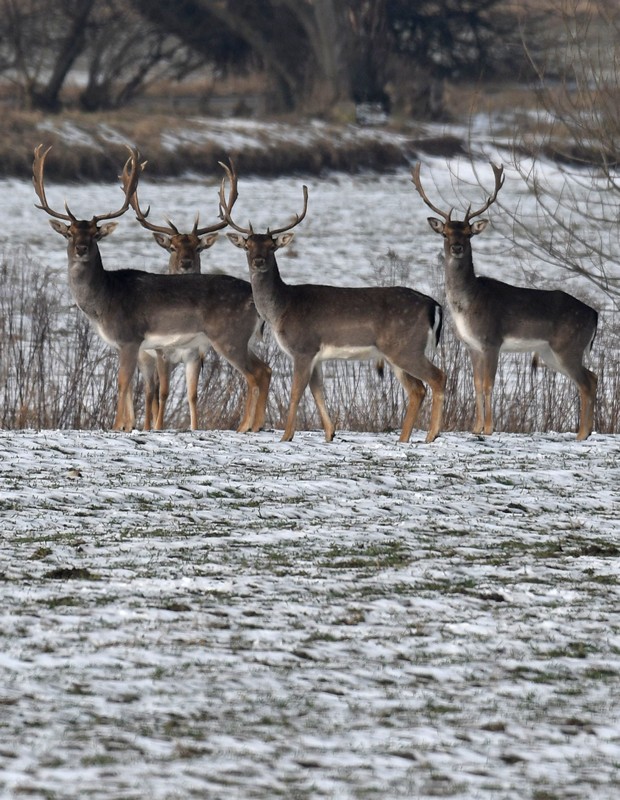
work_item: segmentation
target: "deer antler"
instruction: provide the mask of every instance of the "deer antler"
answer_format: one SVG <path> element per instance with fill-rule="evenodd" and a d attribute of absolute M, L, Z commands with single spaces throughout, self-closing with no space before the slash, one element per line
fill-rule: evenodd
<path fill-rule="evenodd" d="M 217 231 L 225 227 L 230 223 L 223 217 L 221 211 L 223 195 L 223 188 L 224 178 L 219 192 L 220 212 L 221 221 L 205 227 L 197 228 L 199 219 L 197 214 L 194 225 L 193 233 L 198 236 Z M 236 175 L 233 164 L 232 159 L 229 159 L 230 164 L 230 168 L 225 165 L 221 162 L 218 162 L 225 171 L 228 176 L 233 176 L 234 180 L 231 179 L 228 200 L 225 206 L 229 214 L 238 198 Z"/>
<path fill-rule="evenodd" d="M 135 194 L 141 170 L 143 169 L 146 162 L 140 164 L 139 160 L 140 156 L 139 151 L 135 148 L 126 145 L 130 155 L 125 164 L 123 170 L 123 186 L 125 197 L 123 204 L 118 210 L 100 215 L 94 215 L 92 219 L 94 223 L 104 220 L 112 219 L 122 215 L 126 212 L 130 204 L 132 196 Z"/>
<path fill-rule="evenodd" d="M 289 230 L 298 225 L 304 218 L 307 212 L 308 200 L 308 190 L 305 184 L 302 188 L 304 201 L 304 206 L 301 214 L 295 214 L 294 220 L 286 226 L 271 230 L 269 227 L 267 232 L 273 236 Z"/>
<path fill-rule="evenodd" d="M 121 179 L 122 187 L 126 197 L 129 196 L 129 203 L 136 214 L 136 218 L 145 229 L 166 234 L 170 236 L 180 233 L 170 220 L 166 219 L 168 223 L 168 227 L 156 225 L 147 220 L 148 215 L 150 212 L 150 205 L 144 213 L 139 204 L 137 192 L 137 181 L 132 193 L 130 193 L 132 176 L 129 169 L 130 159 L 128 159 L 119 178 Z M 140 164 L 140 171 L 143 171 L 148 162 L 145 161 Z"/>
<path fill-rule="evenodd" d="M 412 170 L 412 181 L 417 191 L 426 205 L 433 211 L 443 217 L 446 221 L 450 221 L 451 210 L 447 213 L 443 211 L 430 202 L 422 186 L 420 176 L 420 162 L 417 162 Z"/>
<path fill-rule="evenodd" d="M 136 188 L 133 192 L 129 201 L 136 214 L 137 219 L 144 228 L 156 232 L 164 233 L 169 236 L 178 235 L 180 231 L 169 218 L 165 218 L 169 226 L 161 226 L 151 223 L 147 218 L 150 211 L 150 205 L 144 213 L 140 207 Z M 208 226 L 198 228 L 199 222 L 199 214 L 196 214 L 192 234 L 196 236 L 200 236 L 217 231 L 227 226 L 227 222 L 223 220 Z M 125 191 L 127 188 L 129 178 L 125 164 L 125 169 L 120 177 Z M 231 210 L 236 200 L 236 193 L 233 198 L 231 189 L 231 193 L 229 197 L 228 206 Z M 142 170 L 148 162 L 144 161 L 140 166 Z"/>
<path fill-rule="evenodd" d="M 237 183 L 237 176 L 232 159 L 229 157 L 229 166 L 220 161 L 219 164 L 226 174 L 221 183 L 219 193 L 219 204 L 220 216 L 226 223 L 239 232 L 243 234 L 250 235 L 254 233 L 251 223 L 249 223 L 249 228 L 242 228 L 233 221 L 230 215 L 232 207 L 238 196 Z M 225 202 L 224 193 L 226 178 L 228 179 L 230 186 L 228 202 Z"/>
<path fill-rule="evenodd" d="M 497 166 L 491 162 L 490 162 L 495 178 L 495 185 L 493 194 L 487 198 L 486 203 L 479 209 L 472 212 L 470 204 L 465 216 L 465 222 L 469 222 L 471 218 L 478 216 L 483 213 L 495 202 L 498 193 L 504 182 L 503 169 L 503 165 Z"/>
<path fill-rule="evenodd" d="M 33 173 L 33 183 L 35 191 L 40 201 L 40 204 L 34 204 L 39 208 L 47 212 L 50 216 L 72 222 L 76 222 L 76 218 L 71 212 L 65 202 L 65 213 L 54 211 L 49 205 L 46 198 L 44 186 L 44 169 L 45 159 L 52 148 L 51 144 L 43 151 L 44 145 L 40 143 L 34 150 Z"/>
<path fill-rule="evenodd" d="M 65 213 L 57 212 L 50 207 L 46 198 L 44 186 L 44 170 L 45 160 L 52 146 L 50 146 L 43 150 L 44 145 L 40 144 L 34 149 L 33 174 L 33 185 L 40 202 L 37 207 L 47 212 L 50 216 L 72 222 L 78 221 L 65 202 Z M 106 214 L 93 216 L 92 221 L 96 223 L 102 220 L 111 219 L 123 215 L 129 206 L 131 196 L 135 193 L 139 175 L 139 155 L 138 151 L 127 146 L 130 154 L 123 171 L 125 195 L 125 200 L 121 208 L 116 211 Z"/>
<path fill-rule="evenodd" d="M 497 166 L 490 162 L 495 176 L 495 185 L 493 194 L 487 198 L 487 200 L 481 208 L 472 212 L 470 204 L 465 215 L 464 222 L 468 223 L 474 217 L 478 216 L 483 213 L 495 202 L 498 193 L 504 183 L 503 170 L 503 166 Z M 420 178 L 420 163 L 418 162 L 412 170 L 412 182 L 426 205 L 449 222 L 452 211 L 446 213 L 431 203 L 428 198 L 422 186 Z"/>
<path fill-rule="evenodd" d="M 244 228 L 235 223 L 230 214 L 234 202 L 238 198 L 237 185 L 237 176 L 231 159 L 230 162 L 230 168 L 221 162 L 219 163 L 225 171 L 231 186 L 228 204 L 224 200 L 224 191 L 225 177 L 222 181 L 220 189 L 220 215 L 232 228 L 245 235 L 250 235 L 254 233 L 251 223 L 248 228 Z M 291 229 L 300 223 L 306 215 L 308 203 L 308 189 L 304 184 L 303 188 L 304 206 L 301 214 L 295 214 L 294 220 L 286 226 L 272 230 L 268 228 L 267 233 L 273 236 L 282 233 Z M 232 204 L 229 200 L 234 197 Z"/>

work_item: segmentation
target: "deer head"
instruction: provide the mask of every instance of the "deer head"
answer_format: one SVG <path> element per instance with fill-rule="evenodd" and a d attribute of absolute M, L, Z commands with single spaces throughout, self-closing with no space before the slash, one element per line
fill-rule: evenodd
<path fill-rule="evenodd" d="M 289 224 L 275 229 L 267 228 L 266 232 L 262 234 L 254 231 L 250 222 L 247 228 L 238 225 L 231 217 L 232 205 L 224 200 L 224 191 L 225 179 L 223 179 L 220 189 L 220 214 L 229 226 L 239 233 L 226 233 L 229 240 L 236 246 L 245 250 L 250 268 L 252 272 L 263 272 L 269 269 L 275 251 L 289 244 L 294 239 L 294 233 L 290 230 L 296 226 L 305 218 L 308 204 L 308 191 L 307 186 L 303 185 L 303 194 L 304 204 L 301 214 L 296 214 L 293 220 Z M 237 198 L 237 177 L 231 161 L 230 168 L 220 162 L 231 185 L 231 195 Z"/>
<path fill-rule="evenodd" d="M 37 206 L 54 218 L 49 221 L 53 229 L 67 239 L 75 257 L 79 260 L 87 260 L 94 244 L 114 231 L 118 223 L 112 221 L 100 226 L 101 221 L 114 219 L 125 213 L 130 204 L 130 199 L 136 188 L 141 167 L 139 163 L 139 152 L 127 146 L 130 154 L 123 171 L 126 176 L 126 185 L 124 201 L 120 208 L 115 211 L 99 215 L 95 215 L 89 220 L 79 220 L 71 211 L 65 201 L 65 213 L 52 209 L 47 202 L 44 185 L 44 172 L 45 160 L 52 146 L 46 148 L 41 144 L 34 149 L 33 174 L 33 185 L 40 202 Z M 65 224 L 59 220 L 64 220 L 70 224 Z"/>
<path fill-rule="evenodd" d="M 475 218 L 484 213 L 496 200 L 499 191 L 504 184 L 503 166 L 491 165 L 495 178 L 494 192 L 489 196 L 483 206 L 475 210 L 469 206 L 462 221 L 451 220 L 452 208 L 447 212 L 440 209 L 429 200 L 422 186 L 420 176 L 420 163 L 418 162 L 412 170 L 412 181 L 417 191 L 426 205 L 433 211 L 441 216 L 442 220 L 435 217 L 427 218 L 432 230 L 444 236 L 450 255 L 457 259 L 462 258 L 466 251 L 468 242 L 473 236 L 481 233 L 488 225 L 488 220 L 482 219 L 471 222 Z"/>
<path fill-rule="evenodd" d="M 169 271 L 174 274 L 200 273 L 200 253 L 214 244 L 218 236 L 216 232 L 227 226 L 227 222 L 222 220 L 207 226 L 199 227 L 199 217 L 197 213 L 192 231 L 182 234 L 170 219 L 166 218 L 167 226 L 153 224 L 147 218 L 150 212 L 150 205 L 145 212 L 141 210 L 136 188 L 130 196 L 130 203 L 135 213 L 137 219 L 144 228 L 151 231 L 157 244 L 168 251 L 171 257 Z M 124 168 L 121 178 L 124 191 L 127 191 L 131 181 L 131 174 Z M 231 189 L 228 199 L 227 204 L 231 209 L 236 199 L 233 195 L 233 188 L 231 183 Z M 147 161 L 140 165 L 143 170 Z"/>

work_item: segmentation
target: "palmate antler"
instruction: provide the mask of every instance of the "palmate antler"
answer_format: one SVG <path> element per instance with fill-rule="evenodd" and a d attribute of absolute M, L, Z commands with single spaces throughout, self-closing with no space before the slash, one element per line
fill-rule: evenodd
<path fill-rule="evenodd" d="M 220 188 L 220 216 L 235 230 L 245 235 L 252 235 L 254 232 L 250 222 L 248 228 L 244 228 L 235 223 L 231 216 L 232 204 L 224 200 L 224 191 L 226 178 L 223 178 Z M 303 191 L 304 205 L 301 214 L 295 214 L 294 220 L 289 224 L 279 228 L 274 229 L 268 228 L 267 233 L 274 236 L 284 232 L 290 230 L 301 222 L 304 218 L 307 212 L 308 200 L 308 190 L 306 185 L 303 185 Z M 230 167 L 221 162 L 218 162 L 225 172 L 230 184 L 230 193 L 229 198 L 234 197 L 234 202 L 238 198 L 237 183 L 237 177 L 232 160 L 233 159 L 229 159 Z"/>
<path fill-rule="evenodd" d="M 129 201 L 136 215 L 137 219 L 144 228 L 153 232 L 157 232 L 172 236 L 179 234 L 179 230 L 170 219 L 165 218 L 168 226 L 156 225 L 147 219 L 150 210 L 150 206 L 143 212 L 139 204 L 137 192 L 137 188 L 134 188 Z M 197 213 L 191 234 L 198 237 L 223 229 L 228 224 L 225 220 L 221 220 L 216 223 L 207 226 L 199 227 L 199 216 Z M 126 192 L 130 177 L 125 168 L 120 176 L 123 188 Z M 228 200 L 228 206 L 231 210 L 236 200 L 236 187 L 234 194 L 232 184 Z M 142 171 L 147 163 L 145 160 L 140 166 Z"/>
<path fill-rule="evenodd" d="M 50 216 L 71 222 L 78 221 L 65 202 L 65 213 L 56 211 L 49 206 L 46 197 L 44 185 L 44 172 L 45 160 L 51 149 L 51 145 L 44 149 L 44 145 L 40 144 L 34 149 L 33 174 L 33 185 L 40 202 L 37 207 L 47 212 Z M 123 173 L 126 177 L 125 192 L 125 198 L 123 204 L 118 210 L 104 214 L 93 216 L 91 221 L 96 223 L 118 217 L 125 213 L 129 206 L 131 196 L 136 190 L 140 170 L 139 153 L 136 149 L 126 146 L 130 154 L 124 166 Z"/>
<path fill-rule="evenodd" d="M 467 210 L 464 221 L 468 223 L 475 217 L 485 212 L 495 201 L 499 191 L 504 184 L 503 166 L 497 166 L 490 162 L 495 178 L 495 183 L 494 192 L 487 199 L 484 205 L 473 212 L 470 205 Z M 433 211 L 443 217 L 446 221 L 450 221 L 452 209 L 447 213 L 435 206 L 428 198 L 422 186 L 420 176 L 420 164 L 418 161 L 412 170 L 412 181 L 417 191 L 426 205 Z"/>

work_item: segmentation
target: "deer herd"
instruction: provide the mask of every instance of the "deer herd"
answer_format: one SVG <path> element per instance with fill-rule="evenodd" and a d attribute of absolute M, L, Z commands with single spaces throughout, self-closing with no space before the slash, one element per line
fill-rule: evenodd
<path fill-rule="evenodd" d="M 143 379 L 145 394 L 145 429 L 163 429 L 172 365 L 184 363 L 192 430 L 197 427 L 197 390 L 203 359 L 210 346 L 244 376 L 247 386 L 245 408 L 237 431 L 259 431 L 264 424 L 272 370 L 251 347 L 267 323 L 279 347 L 290 357 L 293 367 L 292 387 L 283 441 L 290 441 L 294 435 L 298 405 L 309 384 L 328 442 L 336 432 L 327 410 L 323 387 L 322 362 L 330 359 L 387 360 L 406 393 L 407 405 L 399 441 L 408 442 L 429 386 L 433 398 L 426 442 L 432 442 L 441 432 L 446 376 L 429 358 L 438 343 L 442 327 L 442 306 L 430 297 L 405 286 L 358 288 L 284 282 L 277 267 L 276 251 L 289 245 L 308 208 L 308 189 L 303 186 L 303 208 L 289 224 L 260 233 L 237 224 L 231 215 L 238 196 L 235 166 L 219 163 L 223 170 L 217 223 L 200 227 L 198 215 L 190 233 L 181 233 L 169 219 L 166 226 L 151 224 L 138 199 L 138 182 L 146 164 L 132 147 L 120 177 L 125 200 L 116 211 L 79 220 L 65 202 L 64 211 L 55 211 L 47 202 L 44 184 L 44 164 L 51 148 L 40 145 L 34 151 L 33 181 L 40 208 L 51 217 L 50 225 L 67 240 L 69 284 L 74 300 L 101 338 L 119 352 L 118 396 L 114 430 L 131 430 L 136 425 L 132 384 L 137 367 Z M 489 435 L 493 432 L 492 393 L 500 351 L 534 352 L 551 368 L 569 377 L 578 388 L 580 400 L 578 440 L 586 439 L 592 433 L 597 377 L 583 363 L 596 334 L 598 312 L 567 293 L 518 287 L 474 273 L 471 239 L 485 230 L 489 221 L 479 218 L 495 201 L 504 181 L 503 168 L 492 165 L 495 188 L 482 206 L 473 212 L 470 206 L 460 222 L 434 205 L 424 192 L 418 163 L 411 172 L 414 187 L 435 216 L 427 218 L 432 230 L 443 237 L 446 299 L 457 334 L 469 351 L 473 369 L 476 405 L 473 433 Z M 104 270 L 98 242 L 111 233 L 130 206 L 139 222 L 170 255 L 168 275 L 132 269 Z M 246 252 L 250 282 L 225 274 L 201 274 L 200 253 L 214 244 L 220 230 L 230 226 L 229 241 Z"/>

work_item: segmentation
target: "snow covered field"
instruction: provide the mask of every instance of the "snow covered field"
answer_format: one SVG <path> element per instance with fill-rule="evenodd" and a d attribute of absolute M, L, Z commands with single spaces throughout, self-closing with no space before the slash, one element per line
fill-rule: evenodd
<path fill-rule="evenodd" d="M 620 794 L 620 528 L 620 453 L 617 436 L 599 436 L 578 444 L 572 435 L 445 434 L 427 446 L 420 431 L 404 446 L 395 435 L 341 434 L 327 445 L 319 432 L 299 432 L 292 443 L 280 443 L 274 430 L 246 436 L 225 432 L 122 434 L 87 432 L 0 432 L 0 488 L 2 608 L 0 623 L 0 796 L 6 798 L 165 800 L 180 798 L 447 798 L 612 800 Z"/>

